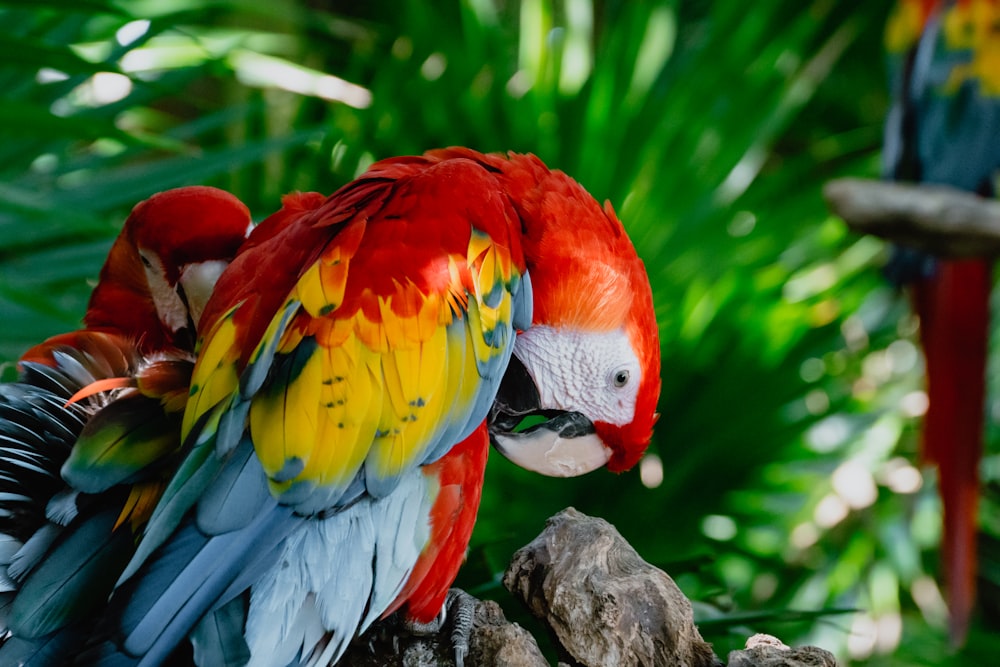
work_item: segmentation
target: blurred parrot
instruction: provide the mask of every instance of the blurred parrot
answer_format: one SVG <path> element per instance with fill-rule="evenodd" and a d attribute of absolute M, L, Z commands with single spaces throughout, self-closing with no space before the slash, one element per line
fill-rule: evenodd
<path fill-rule="evenodd" d="M 87 650 L 77 660 L 86 664 L 161 664 L 189 637 L 197 665 L 324 665 L 336 663 L 350 641 L 397 608 L 418 624 L 437 617 L 465 553 L 479 502 L 489 440 L 513 461 L 547 474 L 576 475 L 604 466 L 619 472 L 635 464 L 649 444 L 660 387 L 658 338 L 649 283 L 640 260 L 609 205 L 602 208 L 573 180 L 528 155 L 486 155 L 458 148 L 381 161 L 327 199 L 311 192 L 286 196 L 282 210 L 260 223 L 217 284 L 200 320 L 202 336 L 182 428 L 185 455 L 148 522 Z"/>
<path fill-rule="evenodd" d="M 193 363 L 194 329 L 217 277 L 245 239 L 252 223 L 247 208 L 229 193 L 200 185 L 159 193 L 134 208 L 109 253 L 84 318 L 85 329 L 51 338 L 27 351 L 20 361 L 18 382 L 0 385 L 0 664 L 63 664 L 62 647 L 78 641 L 134 550 L 135 536 L 163 487 L 158 462 L 180 448 L 179 430 Z M 107 454 L 116 454 L 127 463 L 106 471 L 115 480 L 100 489 L 72 474 L 75 467 L 100 469 Z M 103 389 L 116 389 L 116 395 L 93 395 Z"/>
<path fill-rule="evenodd" d="M 901 0 L 894 9 L 887 30 L 894 103 L 887 119 L 883 155 L 885 177 L 895 180 L 944 184 L 994 198 L 1000 163 L 1000 3 L 996 0 Z M 939 470 L 939 488 L 944 510 L 942 555 L 950 617 L 950 638 L 955 645 L 964 643 L 975 601 L 977 569 L 976 539 L 979 490 L 979 462 L 982 455 L 992 262 L 986 259 L 933 258 L 909 249 L 897 249 L 889 267 L 896 276 L 912 284 L 914 305 L 919 318 L 926 363 L 928 406 L 923 425 L 922 455 Z"/>

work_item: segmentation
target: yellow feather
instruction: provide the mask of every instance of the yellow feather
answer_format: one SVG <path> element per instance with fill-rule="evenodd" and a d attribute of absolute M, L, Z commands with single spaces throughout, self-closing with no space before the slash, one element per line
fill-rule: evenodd
<path fill-rule="evenodd" d="M 137 532 L 148 520 L 161 497 L 166 486 L 166 482 L 162 480 L 135 483 L 131 488 L 127 499 L 112 529 L 116 530 L 128 520 L 133 532 Z"/>
<path fill-rule="evenodd" d="M 331 304 L 338 306 L 343 302 L 349 270 L 349 261 L 337 259 L 331 260 L 324 258 L 321 270 L 321 275 L 325 288 L 327 296 Z"/>
<path fill-rule="evenodd" d="M 496 260 L 496 247 L 491 245 L 487 250 L 482 253 L 481 263 L 478 268 L 477 296 L 481 297 L 490 291 L 498 281 L 498 264 Z"/>
<path fill-rule="evenodd" d="M 449 259 L 449 288 L 445 296 L 447 303 L 448 309 L 442 308 L 439 324 L 446 325 L 451 322 L 453 318 L 464 312 L 467 304 L 468 298 L 465 288 L 463 284 L 462 277 L 458 262 L 462 259 L 452 255 Z"/>
<path fill-rule="evenodd" d="M 476 266 L 480 257 L 485 251 L 493 246 L 493 240 L 485 233 L 473 230 L 470 236 L 467 258 L 467 266 Z"/>
<path fill-rule="evenodd" d="M 479 302 L 470 299 L 466 316 L 468 320 L 468 326 L 470 333 L 471 350 L 478 361 L 483 362 L 489 359 L 492 351 L 482 337 L 483 325 L 480 313 Z"/>
<path fill-rule="evenodd" d="M 383 406 L 379 429 L 387 433 L 385 438 L 376 442 L 370 455 L 370 462 L 379 476 L 391 476 L 399 473 L 404 467 L 414 464 L 425 452 L 434 434 L 441 428 L 440 417 L 445 409 L 451 407 L 454 398 L 445 391 L 448 377 L 444 372 L 447 365 L 448 335 L 446 328 L 438 327 L 430 338 L 418 347 L 396 350 L 382 357 L 382 368 L 388 400 Z"/>
<path fill-rule="evenodd" d="M 383 329 L 381 325 L 368 319 L 361 310 L 353 317 L 354 329 L 360 339 L 367 347 L 373 351 L 381 353 L 386 352 L 388 349 Z"/>
<path fill-rule="evenodd" d="M 304 307 L 310 315 L 316 318 L 325 316 L 338 308 L 343 302 L 349 270 L 349 261 L 340 258 L 339 251 L 336 258 L 328 258 L 326 254 L 314 263 L 302 276 L 296 285 L 294 295 L 302 302 Z"/>
<path fill-rule="evenodd" d="M 311 355 L 297 377 L 292 380 L 285 390 L 284 416 L 282 421 L 284 425 L 284 460 L 300 459 L 303 463 L 307 463 L 317 442 L 318 414 L 320 406 L 320 391 L 322 387 L 321 381 L 324 376 L 323 351 L 317 348 Z"/>
<path fill-rule="evenodd" d="M 421 303 L 417 314 L 415 318 L 415 324 L 418 334 L 418 338 L 422 341 L 427 340 L 434 335 L 435 331 L 439 328 L 439 322 L 442 314 L 441 311 L 443 306 L 441 297 L 436 294 L 429 294 Z"/>
<path fill-rule="evenodd" d="M 467 366 L 475 366 L 471 359 L 466 358 L 467 339 L 468 335 L 466 327 L 459 325 L 446 328 L 446 345 L 444 363 L 441 374 L 443 381 L 443 392 L 445 396 L 458 398 L 463 384 Z"/>
<path fill-rule="evenodd" d="M 403 383 L 398 362 L 393 354 L 386 354 L 381 356 L 381 367 L 387 401 L 384 402 L 380 422 L 380 430 L 387 431 L 398 429 L 400 414 L 405 408 L 406 400 L 403 387 Z"/>
<path fill-rule="evenodd" d="M 370 368 L 375 356 L 363 347 L 356 338 L 349 343 L 343 347 L 327 350 L 327 364 L 325 370 L 334 374 L 323 379 L 325 389 L 320 412 L 321 426 L 314 453 L 302 476 L 316 481 L 321 484 L 348 484 L 362 464 L 375 435 L 381 410 L 382 394 L 380 383 Z"/>
<path fill-rule="evenodd" d="M 277 353 L 288 354 L 297 347 L 308 333 L 303 328 L 293 325 L 287 327 L 284 332 L 277 348 Z"/>
<path fill-rule="evenodd" d="M 232 317 L 235 307 L 221 319 L 214 329 L 207 343 L 201 351 L 192 376 L 191 385 L 191 396 L 184 414 L 182 425 L 182 434 L 185 438 L 197 420 L 214 407 L 234 394 L 238 386 L 238 379 L 235 366 L 238 354 L 235 343 L 236 329 Z"/>
<path fill-rule="evenodd" d="M 421 381 L 417 390 L 419 396 L 424 397 L 423 405 L 418 405 L 414 411 L 416 419 L 410 422 L 409 427 L 415 431 L 415 437 L 425 447 L 429 445 L 429 441 L 443 428 L 442 417 L 446 410 L 457 408 L 461 403 L 455 395 L 447 393 L 446 386 L 448 378 L 448 338 L 446 329 L 440 328 L 433 337 L 421 345 L 420 353 Z"/>
<path fill-rule="evenodd" d="M 259 395 L 254 398 L 251 405 L 249 418 L 250 424 L 250 431 L 257 456 L 266 472 L 270 475 L 283 468 L 285 463 L 284 428 L 282 421 L 285 417 L 284 410 L 285 397 L 282 393 L 277 395 Z"/>
<path fill-rule="evenodd" d="M 323 263 L 317 261 L 302 275 L 295 287 L 294 297 L 301 301 L 303 307 L 312 317 L 317 318 L 329 312 L 331 303 L 326 291 L 327 286 L 323 279 L 321 268 Z"/>
<path fill-rule="evenodd" d="M 352 318 L 345 318 L 332 320 L 329 318 L 326 318 L 315 324 L 315 334 L 321 346 L 332 349 L 346 344 L 348 337 L 355 337 L 355 320 Z"/>
<path fill-rule="evenodd" d="M 463 331 L 465 338 L 464 354 L 460 363 L 461 379 L 460 385 L 456 391 L 456 395 L 468 401 L 478 388 L 479 384 L 482 380 L 476 361 L 477 347 L 482 347 L 482 339 L 478 331 L 470 326 Z"/>
<path fill-rule="evenodd" d="M 385 299 L 380 298 L 378 302 L 381 319 L 381 324 L 388 351 L 391 351 L 412 346 L 412 338 L 407 330 L 410 323 L 407 318 L 399 316 L 392 309 L 392 297 Z"/>

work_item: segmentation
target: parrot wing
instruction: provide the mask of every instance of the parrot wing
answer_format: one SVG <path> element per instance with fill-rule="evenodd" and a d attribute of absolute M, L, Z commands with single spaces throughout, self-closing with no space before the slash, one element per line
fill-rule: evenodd
<path fill-rule="evenodd" d="M 84 317 L 85 329 L 52 337 L 29 350 L 21 357 L 19 382 L 0 386 L 0 600 L 0 664 L 65 664 L 84 640 L 135 548 L 137 536 L 181 457 L 180 427 L 193 367 L 193 330 L 216 278 L 244 241 L 251 220 L 247 208 L 230 194 L 214 188 L 194 186 L 160 192 L 134 207 L 108 254 Z"/>
<path fill-rule="evenodd" d="M 157 479 L 165 460 L 179 447 L 180 413 L 192 362 L 167 355 L 140 368 L 140 357 L 133 343 L 113 334 L 81 331 L 47 341 L 44 357 L 49 363 L 22 361 L 19 382 L 0 385 L 0 536 L 5 630 L 12 634 L 0 644 L 0 664 L 32 664 L 32 660 L 55 662 L 84 636 L 84 628 L 109 594 L 134 550 L 134 530 L 142 525 L 162 484 Z M 94 395 L 91 388 L 110 381 L 121 391 L 110 397 Z"/>
<path fill-rule="evenodd" d="M 380 549 L 364 531 L 387 531 L 419 553 L 420 540 L 404 516 L 416 506 L 410 499 L 431 493 L 419 468 L 440 458 L 483 423 L 512 352 L 515 330 L 530 327 L 532 307 L 517 230 L 518 217 L 486 169 L 463 159 L 419 170 L 401 164 L 394 178 L 381 173 L 353 182 L 320 204 L 312 194 L 285 199 L 287 210 L 263 222 L 217 285 L 202 321 L 208 327 L 195 369 L 182 432 L 192 449 L 166 490 L 123 580 L 121 615 L 126 652 L 136 655 L 166 653 L 203 617 L 239 596 L 273 567 L 289 540 L 308 552 L 313 531 L 341 532 L 337 554 L 321 554 L 324 569 L 354 548 Z M 343 620 L 324 618 L 322 631 L 345 627 L 351 632 L 376 619 L 398 594 L 415 557 L 396 559 L 404 570 L 360 590 L 362 617 Z M 324 572 L 323 587 L 345 599 L 358 577 L 342 560 L 338 572 Z M 362 567 L 378 572 L 389 566 L 369 557 Z"/>

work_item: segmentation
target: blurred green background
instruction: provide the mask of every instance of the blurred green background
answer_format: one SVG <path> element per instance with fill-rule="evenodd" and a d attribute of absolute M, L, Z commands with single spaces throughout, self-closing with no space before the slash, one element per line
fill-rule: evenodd
<path fill-rule="evenodd" d="M 537 535 L 547 516 L 568 505 L 611 520 L 645 558 L 670 572 L 695 603 L 701 629 L 723 657 L 757 630 L 834 650 L 845 665 L 991 664 L 1000 648 L 1000 462 L 996 424 L 989 426 L 981 612 L 965 651 L 948 651 L 938 573 L 939 508 L 932 472 L 916 468 L 917 422 L 925 406 L 915 322 L 905 300 L 879 277 L 886 250 L 880 241 L 854 236 L 825 210 L 819 188 L 832 176 L 877 174 L 882 120 L 888 104 L 881 42 L 889 2 L 809 0 L 629 2 L 625 0 L 442 0 L 431 2 L 283 0 L 0 0 L 0 360 L 7 380 L 14 376 L 12 361 L 33 342 L 77 326 L 104 255 L 131 206 L 155 191 L 200 182 L 233 190 L 261 220 L 290 189 L 332 191 L 380 158 L 448 145 L 535 153 L 616 206 L 649 270 L 660 324 L 664 387 L 654 445 L 640 467 L 619 477 L 601 472 L 576 480 L 543 479 L 493 457 L 470 557 L 459 583 L 481 596 L 499 599 L 510 617 L 530 623 L 497 582 L 512 551 Z M 990 413 L 1000 413 L 993 390 Z"/>

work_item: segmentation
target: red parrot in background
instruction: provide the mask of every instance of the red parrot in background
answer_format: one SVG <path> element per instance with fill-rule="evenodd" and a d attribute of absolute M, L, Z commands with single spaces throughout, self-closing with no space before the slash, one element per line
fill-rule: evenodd
<path fill-rule="evenodd" d="M 1000 31 L 1000 3 L 996 0 L 903 0 L 897 4 L 886 33 L 891 62 L 894 104 L 887 120 L 884 147 L 884 174 L 894 180 L 946 184 L 988 197 L 995 196 L 996 172 L 1000 164 Z M 983 448 L 986 364 L 989 330 L 989 299 L 993 280 L 990 260 L 933 258 L 905 249 L 896 249 L 889 272 L 912 285 L 914 306 L 919 318 L 926 365 L 928 408 L 924 419 L 922 453 L 928 462 L 938 467 L 944 518 L 942 558 L 950 616 L 950 636 L 954 644 L 964 643 L 975 602 L 977 569 L 976 539 L 979 490 L 979 464 Z"/>
<path fill-rule="evenodd" d="M 19 381 L 0 386 L 0 600 L 3 607 L 0 664 L 65 664 L 64 647 L 78 640 L 118 578 L 111 562 L 123 567 L 134 550 L 134 532 L 143 524 L 164 485 L 154 464 L 179 448 L 180 415 L 186 402 L 193 359 L 194 328 L 216 279 L 243 241 L 251 223 L 248 209 L 232 195 L 211 187 L 186 187 L 157 194 L 133 208 L 101 271 L 80 331 L 55 336 L 32 348 L 21 358 Z M 71 475 L 59 475 L 63 464 L 99 467 L 107 455 L 121 483 L 95 490 Z M 93 396 L 95 389 L 117 389 L 116 395 Z"/>
<path fill-rule="evenodd" d="M 121 335 L 134 342 L 139 352 L 145 354 L 171 349 L 193 351 L 195 328 L 216 281 L 249 233 L 252 223 L 248 208 L 234 196 L 215 187 L 189 186 L 156 194 L 135 206 L 113 244 L 90 299 L 84 318 L 84 332 L 105 332 Z M 27 351 L 20 360 L 51 363 L 51 350 L 62 345 L 72 346 L 79 331 L 53 337 Z"/>
<path fill-rule="evenodd" d="M 81 663 L 159 665 L 189 636 L 197 664 L 322 665 L 334 663 L 354 636 L 397 608 L 417 623 L 437 616 L 465 553 L 479 501 L 489 437 L 512 460 L 547 474 L 574 475 L 603 466 L 621 471 L 636 463 L 649 443 L 660 385 L 658 339 L 648 278 L 620 222 L 572 180 L 530 156 L 485 155 L 466 149 L 451 149 L 383 161 L 327 199 L 311 194 L 288 196 L 281 211 L 260 224 L 218 283 L 201 319 L 202 337 L 182 429 L 185 456 L 152 514 Z M 526 416 L 543 422 L 521 431 Z"/>

